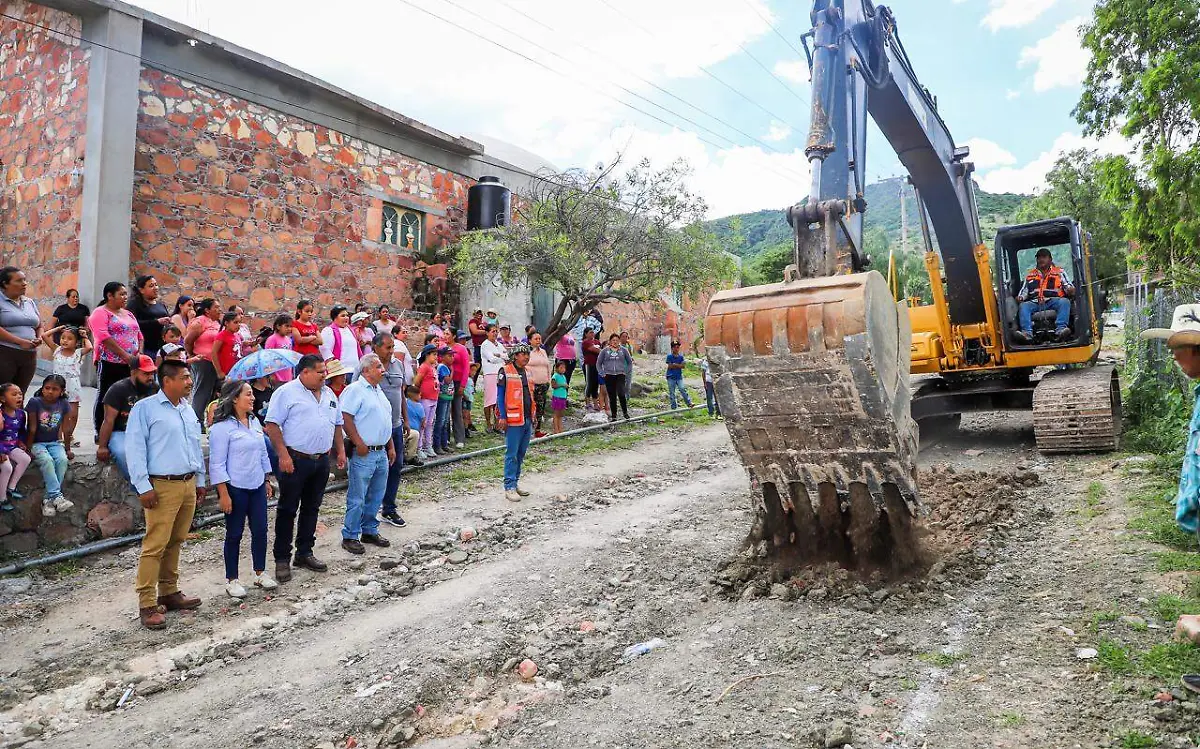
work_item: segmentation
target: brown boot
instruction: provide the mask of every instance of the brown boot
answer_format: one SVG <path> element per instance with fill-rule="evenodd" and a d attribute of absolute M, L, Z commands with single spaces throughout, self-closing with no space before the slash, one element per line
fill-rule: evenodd
<path fill-rule="evenodd" d="M 167 622 L 162 610 L 162 606 L 152 606 L 139 609 L 139 617 L 141 625 L 147 629 L 158 630 L 166 628 Z"/>
<path fill-rule="evenodd" d="M 285 560 L 280 561 L 278 559 L 275 564 L 275 578 L 277 582 L 284 583 L 289 582 L 292 578 L 292 570 L 289 561 Z"/>
<path fill-rule="evenodd" d="M 201 598 L 187 597 L 182 591 L 178 591 L 168 595 L 158 597 L 158 601 L 159 605 L 165 607 L 167 611 L 189 610 L 198 608 L 201 604 Z"/>

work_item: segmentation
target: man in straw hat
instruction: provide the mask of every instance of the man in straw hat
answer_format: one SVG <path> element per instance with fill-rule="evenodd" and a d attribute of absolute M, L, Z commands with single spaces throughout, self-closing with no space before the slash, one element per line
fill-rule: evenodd
<path fill-rule="evenodd" d="M 1176 503 L 1176 519 L 1181 528 L 1190 533 L 1197 533 L 1200 529 L 1200 385 L 1196 385 L 1196 400 L 1191 419 Z M 1150 328 L 1140 335 L 1145 339 L 1164 339 L 1185 375 L 1194 380 L 1200 380 L 1200 304 L 1185 304 L 1175 308 L 1171 328 Z"/>

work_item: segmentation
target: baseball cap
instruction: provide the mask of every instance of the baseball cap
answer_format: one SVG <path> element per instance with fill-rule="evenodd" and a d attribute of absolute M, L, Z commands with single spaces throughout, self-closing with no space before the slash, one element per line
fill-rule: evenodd
<path fill-rule="evenodd" d="M 447 354 L 453 354 L 453 349 L 444 346 L 439 348 L 437 352 L 439 356 Z"/>
<path fill-rule="evenodd" d="M 438 348 L 437 346 L 431 344 L 427 344 L 422 348 L 418 358 L 419 360 L 423 360 L 431 353 L 437 352 Z"/>
<path fill-rule="evenodd" d="M 370 318 L 369 314 L 365 312 L 359 312 L 352 315 L 351 319 L 351 323 L 355 323 L 366 320 Z"/>
<path fill-rule="evenodd" d="M 170 356 L 184 350 L 184 347 L 178 344 L 172 343 L 165 343 L 159 351 L 165 356 Z"/>
<path fill-rule="evenodd" d="M 153 373 L 157 373 L 157 367 L 153 359 L 146 355 L 142 354 L 137 358 L 136 368 L 142 372 Z"/>
<path fill-rule="evenodd" d="M 465 331 L 459 331 L 456 337 L 457 340 L 466 340 L 471 338 L 470 334 Z"/>
<path fill-rule="evenodd" d="M 500 330 L 511 330 L 511 326 L 507 323 L 502 323 L 498 326 Z"/>

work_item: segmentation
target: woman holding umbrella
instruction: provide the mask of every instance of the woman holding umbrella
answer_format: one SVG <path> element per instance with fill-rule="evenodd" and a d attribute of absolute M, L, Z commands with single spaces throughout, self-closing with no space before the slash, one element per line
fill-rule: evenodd
<path fill-rule="evenodd" d="M 260 423 L 265 424 L 265 415 L 272 395 L 278 384 L 276 373 L 293 370 L 299 362 L 301 355 L 293 351 L 285 349 L 262 349 L 251 353 L 236 362 L 227 372 L 227 381 L 249 381 L 254 399 L 252 414 L 257 417 Z M 278 472 L 278 457 L 269 439 L 264 435 L 269 459 L 274 471 Z"/>

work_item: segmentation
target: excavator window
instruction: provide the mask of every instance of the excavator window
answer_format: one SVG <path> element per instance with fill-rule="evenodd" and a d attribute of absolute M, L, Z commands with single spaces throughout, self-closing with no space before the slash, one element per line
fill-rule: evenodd
<path fill-rule="evenodd" d="M 1051 220 L 1025 226 L 1001 228 L 997 236 L 997 265 L 1001 272 L 999 287 L 1004 293 L 999 294 L 1007 338 L 1018 346 L 1077 345 L 1082 293 L 1077 279 L 1085 277 L 1082 271 L 1083 258 L 1077 232 L 1070 220 Z M 1032 341 L 1022 340 L 1019 336 L 1020 304 L 1016 297 L 1023 287 L 1026 273 L 1036 266 L 1036 255 L 1040 249 L 1050 250 L 1054 264 L 1062 269 L 1065 280 L 1077 288 L 1076 296 L 1070 300 L 1069 335 L 1065 340 L 1056 334 L 1056 314 L 1051 311 L 1039 311 L 1032 314 Z"/>

